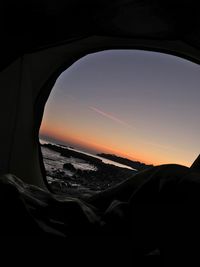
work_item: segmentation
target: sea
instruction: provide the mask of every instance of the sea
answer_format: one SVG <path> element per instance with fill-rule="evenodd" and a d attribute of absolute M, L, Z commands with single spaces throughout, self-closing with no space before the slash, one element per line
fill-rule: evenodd
<path fill-rule="evenodd" d="M 47 173 L 47 181 L 51 183 L 54 179 L 55 181 L 54 175 L 55 171 L 60 172 L 68 176 L 73 176 L 73 174 L 70 170 L 63 169 L 63 164 L 68 163 L 72 164 L 73 165 L 75 169 L 94 171 L 96 171 L 97 167 L 84 161 L 84 160 L 72 157 L 69 158 L 61 156 L 60 153 L 43 146 L 41 148 L 42 152 L 44 165 Z M 50 142 L 48 142 L 42 139 L 40 139 L 40 143 L 43 144 L 50 144 L 65 148 L 94 157 L 99 159 L 103 161 L 102 162 L 106 164 L 110 164 L 114 165 L 118 167 L 125 168 L 133 170 L 136 170 L 128 166 L 124 165 L 114 161 L 106 159 L 102 157 L 88 153 L 84 152 L 80 150 L 69 147 L 67 147 Z"/>

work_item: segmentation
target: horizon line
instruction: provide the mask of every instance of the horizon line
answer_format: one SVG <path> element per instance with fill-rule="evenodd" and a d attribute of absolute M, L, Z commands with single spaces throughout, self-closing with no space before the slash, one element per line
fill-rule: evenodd
<path fill-rule="evenodd" d="M 116 156 L 125 158 L 133 161 L 137 161 L 141 163 L 143 163 L 147 165 L 158 165 L 155 163 L 153 163 L 149 161 L 135 158 L 133 157 L 131 157 L 125 153 L 113 150 L 113 149 L 106 148 L 104 149 L 97 148 L 96 146 L 89 143 L 86 144 L 86 142 L 80 140 L 80 143 L 77 142 L 77 140 L 70 141 L 69 138 L 67 141 L 66 139 L 64 140 L 55 137 L 45 133 L 40 133 L 39 138 L 44 139 L 46 138 L 50 140 L 42 140 L 44 141 L 53 142 L 53 143 L 58 145 L 62 143 L 65 145 L 74 146 L 81 150 L 82 149 L 87 151 L 84 151 L 95 155 L 99 154 L 97 153 L 102 153 L 114 155 Z M 55 142 L 57 143 L 54 143 Z"/>

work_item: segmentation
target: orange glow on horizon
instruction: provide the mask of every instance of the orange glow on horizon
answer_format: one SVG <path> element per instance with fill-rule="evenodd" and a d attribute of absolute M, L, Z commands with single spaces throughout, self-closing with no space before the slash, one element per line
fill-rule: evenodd
<path fill-rule="evenodd" d="M 53 138 L 59 141 L 66 143 L 71 142 L 78 145 L 85 147 L 86 149 L 90 149 L 100 153 L 108 153 L 127 158 L 131 160 L 138 161 L 148 164 L 152 164 L 157 165 L 161 164 L 161 162 L 153 162 L 147 159 L 143 156 L 136 153 L 134 154 L 136 155 L 132 155 L 133 152 L 127 151 L 121 151 L 111 147 L 110 146 L 105 144 L 103 145 L 98 142 L 88 142 L 84 140 L 77 135 L 72 137 L 72 136 L 60 131 L 57 130 L 60 130 L 54 127 L 52 128 L 44 126 L 43 124 L 40 130 L 40 134 L 46 136 L 50 138 Z"/>
<path fill-rule="evenodd" d="M 158 154 L 151 152 L 146 151 L 142 153 L 141 151 L 131 151 L 131 148 L 127 147 L 127 143 L 122 149 L 113 147 L 108 143 L 106 145 L 105 140 L 99 140 L 94 137 L 90 139 L 85 135 L 81 131 L 81 136 L 73 131 L 69 133 L 69 129 L 65 129 L 64 127 L 60 127 L 58 124 L 57 127 L 50 126 L 45 123 L 43 123 L 40 129 L 40 134 L 45 136 L 67 144 L 67 143 L 71 142 L 76 148 L 76 145 L 81 147 L 86 150 L 92 150 L 92 153 L 105 153 L 114 154 L 131 160 L 138 161 L 142 162 L 146 164 L 160 165 L 165 164 L 174 164 L 173 160 L 171 161 L 166 157 L 162 151 Z M 184 166 L 188 166 L 188 162 L 183 162 L 183 161 L 178 163 Z"/>
<path fill-rule="evenodd" d="M 55 139 L 59 142 L 60 141 L 66 144 L 71 142 L 74 147 L 79 146 L 87 151 L 88 150 L 92 150 L 92 153 L 105 153 L 114 154 L 131 160 L 138 161 L 142 162 L 146 164 L 160 165 L 165 164 L 173 164 L 175 161 L 168 156 L 163 153 L 165 152 L 159 151 L 159 154 L 156 154 L 152 151 L 140 150 L 142 151 L 134 151 L 126 147 L 118 148 L 111 146 L 111 144 L 105 142 L 105 140 L 98 140 L 95 136 L 89 137 L 82 132 L 80 134 L 70 129 L 64 128 L 60 125 L 52 126 L 51 124 L 43 122 L 43 123 L 40 129 L 40 134 L 50 138 Z M 180 161 L 178 163 L 184 166 L 189 166 L 188 162 Z M 181 160 L 181 154 L 180 157 Z"/>

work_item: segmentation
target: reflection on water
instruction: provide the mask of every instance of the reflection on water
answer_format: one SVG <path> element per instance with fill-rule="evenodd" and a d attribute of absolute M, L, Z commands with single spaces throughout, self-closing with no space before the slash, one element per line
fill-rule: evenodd
<path fill-rule="evenodd" d="M 69 148 L 67 149 L 72 150 L 88 155 L 91 156 L 95 158 L 97 158 L 101 160 L 102 160 L 102 162 L 106 164 L 110 164 L 114 165 L 118 167 L 131 169 L 132 170 L 136 170 L 130 167 L 116 162 L 108 159 L 106 159 L 102 157 L 88 153 L 75 149 Z"/>
<path fill-rule="evenodd" d="M 76 159 L 72 158 L 71 160 L 61 156 L 56 155 L 55 160 L 56 161 L 61 160 L 62 165 L 65 163 L 69 163 L 73 164 L 75 168 L 79 169 L 88 170 L 86 169 L 95 170 L 94 167 L 92 168 L 90 164 L 84 163 L 84 161 L 79 159 L 74 160 Z M 114 165 L 118 167 L 125 168 L 132 170 L 137 170 L 135 169 L 134 169 L 129 166 L 122 164 L 116 162 L 90 153 L 84 152 L 80 150 L 69 147 L 67 147 L 67 149 L 81 153 L 88 155 L 101 160 L 102 162 L 106 164 L 110 164 Z M 41 139 L 40 138 L 40 143 L 43 144 L 47 144 L 51 142 L 49 142 L 45 141 Z M 65 146 L 60 145 L 53 143 L 50 144 L 55 145 L 57 145 L 55 146 L 66 148 Z M 66 162 L 63 162 L 63 158 L 64 160 Z M 58 164 L 60 165 L 59 162 Z M 44 149 L 43 147 L 42 149 Z M 59 154 L 58 152 L 57 154 Z M 78 160 L 78 162 L 76 161 Z"/>
<path fill-rule="evenodd" d="M 92 171 L 96 171 L 97 169 L 96 167 L 92 165 L 87 163 L 83 160 L 75 158 L 72 157 L 68 158 L 61 156 L 59 152 L 57 152 L 45 147 L 42 147 L 42 153 L 43 155 L 45 168 L 49 175 L 56 171 L 64 172 L 66 175 L 71 176 L 74 174 L 70 171 L 63 168 L 63 165 L 67 163 L 69 163 L 73 165 L 75 169 L 86 170 Z"/>
<path fill-rule="evenodd" d="M 43 155 L 43 160 L 45 167 L 47 180 L 52 189 L 56 193 L 61 193 L 73 195 L 76 194 L 80 195 L 84 194 L 88 194 L 90 195 L 96 192 L 107 189 L 108 187 L 113 186 L 123 181 L 129 177 L 134 175 L 137 171 L 128 166 L 123 165 L 113 161 L 105 159 L 102 157 L 64 146 L 51 143 L 41 140 L 41 144 L 48 144 L 45 146 L 41 146 L 41 150 Z M 62 151 L 59 147 L 67 149 L 68 153 L 66 157 L 62 155 Z"/>

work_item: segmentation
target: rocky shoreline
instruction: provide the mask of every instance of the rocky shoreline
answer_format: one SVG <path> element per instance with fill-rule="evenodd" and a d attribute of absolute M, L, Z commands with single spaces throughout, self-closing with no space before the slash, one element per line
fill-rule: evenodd
<path fill-rule="evenodd" d="M 122 168 L 114 165 L 104 163 L 102 160 L 85 154 L 80 152 L 76 151 L 63 147 L 58 146 L 51 144 L 45 144 L 41 146 L 47 148 L 59 153 L 66 158 L 74 158 L 85 162 L 94 166 L 96 170 L 86 170 L 76 169 L 71 163 L 67 163 L 63 164 L 63 171 L 58 170 L 54 170 L 51 174 L 52 181 L 49 185 L 55 193 L 75 194 L 79 193 L 84 194 L 92 194 L 104 190 L 121 182 L 134 175 L 137 171 L 130 169 L 126 168 Z M 72 175 L 66 175 L 65 170 L 70 171 Z M 47 171 L 47 176 L 51 175 Z"/>

